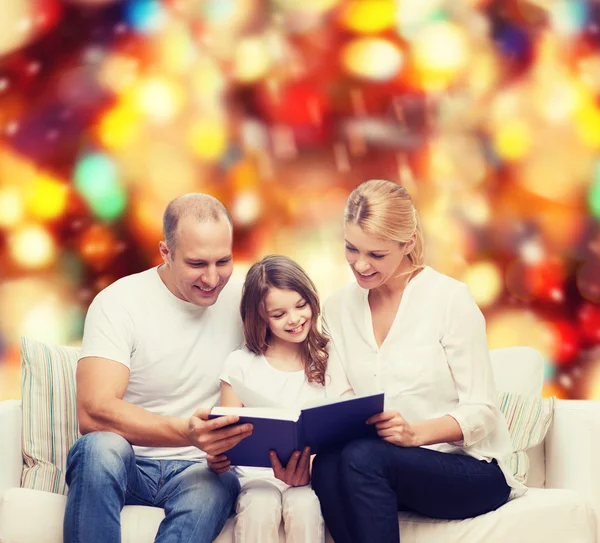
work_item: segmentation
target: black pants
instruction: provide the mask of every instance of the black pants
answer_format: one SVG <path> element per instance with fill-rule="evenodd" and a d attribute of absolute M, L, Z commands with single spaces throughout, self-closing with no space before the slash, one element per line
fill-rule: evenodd
<path fill-rule="evenodd" d="M 408 448 L 399 447 L 376 438 L 355 441 L 342 448 L 318 454 L 313 462 L 312 485 L 320 501 L 324 519 L 336 543 L 398 543 L 400 539 L 398 519 L 398 511 L 410 511 L 438 519 L 461 519 L 473 517 L 496 509 L 507 501 L 511 490 L 496 462 L 489 463 L 467 456 L 440 452 L 418 447 Z"/>

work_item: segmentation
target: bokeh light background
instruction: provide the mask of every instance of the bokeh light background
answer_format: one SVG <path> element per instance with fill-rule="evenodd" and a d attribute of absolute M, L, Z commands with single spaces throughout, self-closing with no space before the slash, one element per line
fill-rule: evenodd
<path fill-rule="evenodd" d="M 282 252 L 298 260 L 315 280 L 323 297 L 350 279 L 343 256 L 341 215 L 348 191 L 365 179 L 383 177 L 402 183 L 411 192 L 424 220 L 428 264 L 467 283 L 487 318 L 489 346 L 529 345 L 541 351 L 546 359 L 546 393 L 565 398 L 600 398 L 600 3 L 579 0 L 72 0 L 2 0 L 0 23 L 0 399 L 20 397 L 18 340 L 21 334 L 62 345 L 79 342 L 86 309 L 96 293 L 120 277 L 157 264 L 162 211 L 169 200 L 188 191 L 205 191 L 222 199 L 234 216 L 236 273 L 241 278 L 250 264 L 268 252 Z"/>

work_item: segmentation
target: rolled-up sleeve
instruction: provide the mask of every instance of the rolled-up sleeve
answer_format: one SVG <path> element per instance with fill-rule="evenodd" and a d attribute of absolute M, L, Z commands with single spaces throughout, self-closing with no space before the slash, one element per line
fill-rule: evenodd
<path fill-rule="evenodd" d="M 459 401 L 455 409 L 447 413 L 457 421 L 463 433 L 463 440 L 455 444 L 466 447 L 471 446 L 482 440 L 496 427 L 496 394 L 486 336 L 485 321 L 483 315 L 464 284 L 460 284 L 456 289 L 447 308 L 441 342 L 446 354 L 448 365 L 454 381 Z"/>

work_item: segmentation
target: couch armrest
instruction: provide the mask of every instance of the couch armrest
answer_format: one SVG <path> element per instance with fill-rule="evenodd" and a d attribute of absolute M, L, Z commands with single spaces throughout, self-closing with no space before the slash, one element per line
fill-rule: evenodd
<path fill-rule="evenodd" d="M 561 488 L 575 490 L 587 498 L 600 516 L 600 440 L 600 402 L 576 400 L 561 400 L 556 402 L 553 420 L 545 440 L 546 488 Z"/>
<path fill-rule="evenodd" d="M 20 486 L 23 463 L 22 457 L 21 434 L 21 402 L 16 400 L 0 401 L 0 497 L 9 488 Z"/>

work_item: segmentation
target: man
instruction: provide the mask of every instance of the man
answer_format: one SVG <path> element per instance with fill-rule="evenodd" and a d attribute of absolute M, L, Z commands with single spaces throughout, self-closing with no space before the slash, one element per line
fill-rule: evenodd
<path fill-rule="evenodd" d="M 207 418 L 210 410 L 219 400 L 219 375 L 226 356 L 243 342 L 239 313 L 240 287 L 228 283 L 232 272 L 232 221 L 222 203 L 207 195 L 195 193 L 182 196 L 170 203 L 163 216 L 164 240 L 159 243 L 162 265 L 121 279 L 100 292 L 91 304 L 86 318 L 81 356 L 77 367 L 77 412 L 82 436 L 69 451 L 66 476 L 69 492 L 64 524 L 64 542 L 107 543 L 120 542 L 120 512 L 124 505 L 149 505 L 164 508 L 165 514 L 155 541 L 163 543 L 190 541 L 197 543 L 211 542 L 217 537 L 231 512 L 240 489 L 238 480 L 232 472 L 218 474 L 208 468 L 205 455 L 219 456 L 251 433 L 251 425 L 233 425 L 239 417 Z"/>

